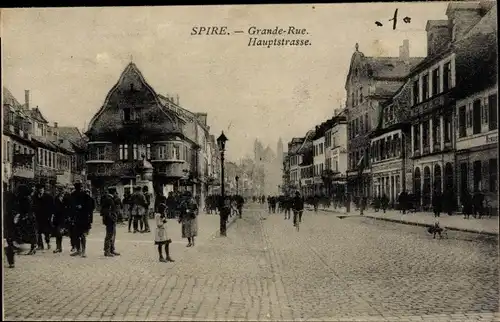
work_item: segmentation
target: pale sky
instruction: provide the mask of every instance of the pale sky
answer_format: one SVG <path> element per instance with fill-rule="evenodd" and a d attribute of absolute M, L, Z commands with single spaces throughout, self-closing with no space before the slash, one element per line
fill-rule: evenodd
<path fill-rule="evenodd" d="M 345 82 L 355 43 L 359 43 L 359 50 L 367 56 L 397 56 L 403 39 L 410 39 L 410 56 L 426 56 L 426 21 L 433 19 L 446 19 L 446 2 L 422 3 L 394 3 L 265 5 L 91 8 L 7 9 L 2 11 L 3 83 L 20 102 L 24 103 L 24 89 L 31 91 L 31 106 L 38 106 L 51 122 L 83 128 L 102 105 L 108 92 L 114 85 L 131 58 L 157 93 L 179 95 L 181 106 L 195 112 L 207 112 L 212 134 L 218 136 L 223 129 L 229 139 L 227 146 L 228 158 L 234 160 L 253 153 L 253 144 L 255 137 L 275 149 L 280 136 L 285 144 L 293 137 L 304 135 L 307 131 L 333 115 L 333 110 L 345 104 Z M 289 27 L 306 28 L 309 34 L 305 36 L 286 36 L 287 39 L 310 39 L 311 47 L 248 47 L 249 37 L 247 30 L 252 26 L 259 28 Z M 228 26 L 229 36 L 190 36 L 193 26 Z M 398 7 L 400 22 L 396 31 L 392 31 L 392 22 L 388 21 Z M 411 16 L 411 24 L 406 24 L 401 21 L 404 16 Z M 381 21 L 385 26 L 377 27 L 374 21 Z M 244 30 L 245 34 L 233 34 L 235 30 Z M 261 39 L 273 39 L 263 35 Z"/>

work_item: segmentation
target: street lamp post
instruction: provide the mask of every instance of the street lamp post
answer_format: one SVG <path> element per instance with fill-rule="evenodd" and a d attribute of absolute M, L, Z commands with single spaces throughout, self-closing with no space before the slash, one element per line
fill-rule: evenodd
<path fill-rule="evenodd" d="M 226 231 L 227 226 L 226 225 L 228 218 L 229 213 L 227 208 L 226 210 L 225 197 L 225 189 L 224 180 L 225 176 L 224 169 L 224 161 L 225 145 L 228 140 L 223 131 L 222 131 L 221 135 L 217 138 L 217 142 L 218 146 L 221 156 L 221 196 L 219 210 L 220 208 L 220 236 L 227 236 Z"/>
<path fill-rule="evenodd" d="M 236 195 L 240 194 L 239 193 L 239 176 L 237 176 L 235 177 L 236 185 Z"/>

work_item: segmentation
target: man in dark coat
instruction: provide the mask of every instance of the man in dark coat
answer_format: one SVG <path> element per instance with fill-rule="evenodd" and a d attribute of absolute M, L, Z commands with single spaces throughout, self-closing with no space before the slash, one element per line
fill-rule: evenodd
<path fill-rule="evenodd" d="M 43 240 L 44 239 L 48 249 L 50 249 L 50 240 L 52 228 L 51 223 L 51 219 L 54 212 L 54 199 L 49 193 L 45 191 L 45 186 L 41 184 L 37 184 L 37 190 L 33 198 L 33 204 L 34 210 L 37 226 L 37 237 L 38 249 L 43 250 L 44 246 Z M 42 239 L 42 234 L 44 238 Z"/>
<path fill-rule="evenodd" d="M 89 194 L 82 190 L 82 184 L 78 182 L 75 185 L 75 189 L 70 196 L 69 201 L 69 212 L 72 220 L 72 235 L 74 239 L 76 250 L 71 256 L 77 256 L 86 257 L 86 236 L 90 230 L 93 220 L 93 216 L 94 202 L 92 198 Z"/>
<path fill-rule="evenodd" d="M 177 207 L 176 206 L 177 204 L 175 196 L 174 198 L 174 194 L 172 191 L 168 193 L 168 198 L 167 196 L 165 204 L 167 207 L 167 218 L 171 218 L 169 219 L 175 218 L 176 209 Z"/>
<path fill-rule="evenodd" d="M 147 202 L 140 186 L 136 186 L 130 200 L 131 202 L 131 215 L 134 216 L 133 225 L 134 233 L 137 233 L 139 230 L 139 221 L 143 222 L 141 218 L 145 215 L 146 211 Z"/>
<path fill-rule="evenodd" d="M 442 212 L 442 204 L 443 202 L 441 193 L 437 190 L 436 190 L 433 195 L 432 198 L 432 205 L 435 218 L 440 217 L 440 213 Z"/>
<path fill-rule="evenodd" d="M 13 208 L 14 196 L 8 188 L 8 184 L 4 184 L 3 199 L 3 232 L 6 243 L 4 247 L 5 252 L 9 266 L 9 268 L 14 268 L 15 264 L 15 247 L 14 242 L 16 239 L 16 220 L 17 220 L 14 207 Z"/>
<path fill-rule="evenodd" d="M 295 227 L 297 223 L 297 219 L 300 223 L 302 217 L 304 206 L 304 201 L 303 199 L 298 191 L 297 190 L 294 197 L 292 200 L 293 220 L 293 224 Z"/>
<path fill-rule="evenodd" d="M 62 252 L 62 240 L 63 236 L 62 231 L 65 227 L 66 219 L 68 208 L 67 200 L 68 200 L 65 196 L 64 188 L 62 186 L 58 186 L 57 189 L 56 196 L 54 200 L 54 213 L 52 217 L 52 221 L 53 231 L 56 238 L 56 248 L 53 253 L 58 253 Z"/>
<path fill-rule="evenodd" d="M 106 234 L 104 242 L 104 256 L 109 257 L 119 256 L 120 254 L 115 251 L 116 227 L 118 216 L 117 212 L 119 211 L 117 203 L 119 201 L 115 187 L 109 187 L 108 192 L 102 196 L 100 204 L 100 210 L 103 222 L 106 228 Z"/>

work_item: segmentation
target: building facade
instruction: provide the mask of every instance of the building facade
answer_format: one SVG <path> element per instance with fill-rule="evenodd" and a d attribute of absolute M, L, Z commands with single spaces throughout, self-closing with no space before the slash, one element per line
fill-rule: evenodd
<path fill-rule="evenodd" d="M 359 51 L 358 43 L 352 56 L 345 87 L 347 96 L 346 107 L 348 134 L 348 166 L 347 175 L 348 185 L 351 195 L 370 197 L 372 192 L 372 183 L 370 165 L 370 148 L 371 142 L 370 133 L 378 122 L 380 104 L 391 97 L 402 85 L 411 68 L 423 59 L 421 58 L 412 58 L 409 54 L 409 41 L 405 40 L 400 48 L 400 57 L 368 57 Z"/>
<path fill-rule="evenodd" d="M 373 185 L 373 196 L 378 197 L 387 196 L 392 207 L 397 203 L 399 194 L 403 191 L 412 194 L 412 177 L 413 169 L 412 165 L 410 144 L 411 138 L 410 127 L 408 122 L 411 102 L 411 84 L 408 80 L 394 95 L 392 98 L 382 104 L 381 113 L 377 127 L 372 133 L 371 146 L 371 157 Z"/>
<path fill-rule="evenodd" d="M 70 174 L 71 170 L 71 159 L 75 152 L 66 140 L 58 136 L 58 125 L 50 126 L 38 107 L 30 108 L 30 98 L 29 91 L 25 90 L 25 103 L 21 105 L 8 89 L 3 87 L 3 109 L 4 117 L 3 140 L 4 156 L 3 160 L 4 170 L 4 184 L 14 190 L 21 184 L 33 185 L 37 183 L 45 184 L 49 190 L 54 191 L 56 184 L 67 185 L 75 183 Z"/>
<path fill-rule="evenodd" d="M 179 106 L 179 99 L 157 94 L 147 82 L 135 64 L 131 62 L 121 74 L 118 81 L 109 92 L 103 105 L 90 121 L 87 133 L 88 138 L 87 177 L 91 182 L 95 193 L 101 193 L 108 185 L 116 186 L 120 195 L 135 185 L 147 186 L 149 190 L 166 194 L 171 191 L 191 190 L 203 207 L 206 193 L 207 172 L 209 159 L 208 147 L 209 129 L 206 123 L 206 114 L 195 114 Z"/>
<path fill-rule="evenodd" d="M 419 198 L 422 209 L 427 210 L 431 208 L 434 192 L 457 194 L 457 174 L 462 175 L 462 169 L 457 169 L 455 150 L 458 143 L 455 136 L 457 123 L 461 124 L 470 120 L 464 127 L 472 127 L 472 110 L 476 110 L 477 127 L 471 133 L 481 133 L 481 116 L 482 104 L 478 103 L 476 108 L 464 105 L 466 117 L 469 110 L 469 118 L 460 120 L 462 107 L 459 107 L 458 118 L 456 112 L 457 100 L 461 100 L 486 86 L 491 85 L 492 66 L 496 66 L 496 58 L 491 57 L 492 53 L 496 53 L 496 49 L 492 47 L 492 40 L 496 33 L 484 33 L 484 28 L 474 32 L 476 25 L 491 14 L 491 4 L 484 7 L 484 3 L 450 3 L 446 12 L 448 20 L 429 21 L 427 25 L 428 57 L 413 69 L 409 78 L 412 83 L 411 138 L 413 166 L 414 192 Z"/>

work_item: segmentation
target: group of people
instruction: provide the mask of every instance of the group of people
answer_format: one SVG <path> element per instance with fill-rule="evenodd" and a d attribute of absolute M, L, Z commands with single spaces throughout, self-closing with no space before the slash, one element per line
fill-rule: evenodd
<path fill-rule="evenodd" d="M 10 268 L 14 266 L 14 254 L 21 251 L 20 244 L 30 244 L 30 249 L 27 255 L 35 255 L 38 250 L 51 249 L 51 237 L 55 237 L 56 247 L 53 252 L 58 253 L 62 252 L 62 242 L 63 236 L 69 236 L 71 243 L 71 256 L 77 256 L 86 257 L 86 235 L 92 227 L 95 204 L 89 190 L 84 190 L 81 183 L 75 183 L 74 188 L 60 185 L 56 187 L 56 191 L 54 195 L 49 192 L 44 184 L 38 184 L 32 188 L 27 185 L 20 185 L 15 192 L 9 191 L 8 187 L 4 187 L 4 238 L 6 242 L 5 249 Z"/>
<path fill-rule="evenodd" d="M 244 197 L 238 194 L 234 195 L 226 195 L 225 198 L 229 204 L 230 211 L 229 216 L 237 215 L 241 216 L 243 207 L 246 201 Z M 221 195 L 208 195 L 205 200 L 205 209 L 208 214 L 220 214 L 221 206 Z"/>
<path fill-rule="evenodd" d="M 109 257 L 120 256 L 115 247 L 117 224 L 123 223 L 127 218 L 129 222 L 129 233 L 132 223 L 134 232 L 150 232 L 148 219 L 153 213 L 156 226 L 154 242 L 158 247 L 160 261 L 173 261 L 169 251 L 169 245 L 172 241 L 168 237 L 166 227 L 167 219 L 176 218 L 182 225 L 182 238 L 187 238 L 188 242 L 187 247 L 194 247 L 198 229 L 197 224 L 198 204 L 189 190 L 175 196 L 171 192 L 167 198 L 158 192 L 153 208 L 151 205 L 151 196 L 146 187 L 135 186 L 132 193 L 125 193 L 124 197 L 120 198 L 115 187 L 108 187 L 105 193 L 95 200 L 88 189 L 83 189 L 82 183 L 76 182 L 73 187 L 60 185 L 56 186 L 54 194 L 49 191 L 46 185 L 41 184 L 31 187 L 27 185 L 19 185 L 15 192 L 9 190 L 9 186 L 4 186 L 3 218 L 5 249 L 7 259 L 10 267 L 14 267 L 14 254 L 22 252 L 21 244 L 31 245 L 27 255 L 35 255 L 38 250 L 51 249 L 51 238 L 55 237 L 56 246 L 52 253 L 63 253 L 63 236 L 69 237 L 71 244 L 70 256 L 77 256 L 86 257 L 86 237 L 92 228 L 94 210 L 99 209 L 103 224 L 106 228 L 106 235 L 104 241 L 104 256 Z M 165 258 L 163 254 L 163 246 L 165 250 Z"/>

